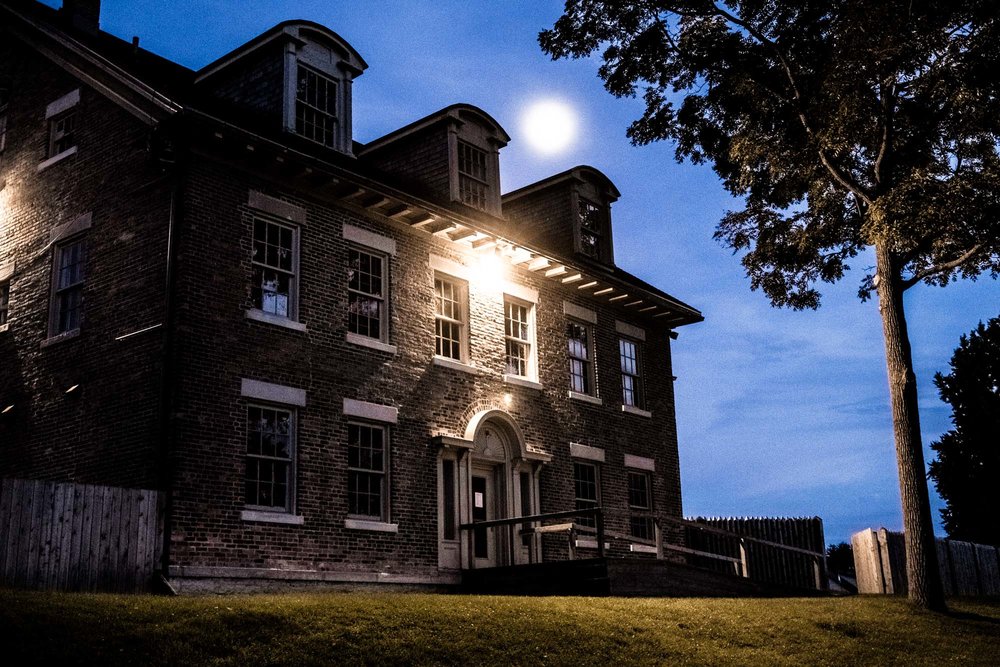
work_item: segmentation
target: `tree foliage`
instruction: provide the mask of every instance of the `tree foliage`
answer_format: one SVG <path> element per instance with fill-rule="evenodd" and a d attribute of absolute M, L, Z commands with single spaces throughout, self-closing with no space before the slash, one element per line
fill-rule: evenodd
<path fill-rule="evenodd" d="M 646 110 L 627 132 L 636 144 L 672 139 L 678 160 L 709 161 L 729 192 L 742 199 L 743 208 L 725 213 L 714 236 L 740 254 L 753 289 L 762 290 L 776 307 L 817 308 L 820 302 L 819 283 L 839 281 L 860 253 L 871 248 L 876 266 L 862 278 L 858 294 L 863 300 L 877 292 L 882 322 L 906 542 L 908 589 L 911 600 L 931 609 L 945 609 L 937 563 L 920 432 L 917 391 L 902 294 L 920 282 L 944 286 L 956 278 L 1000 274 L 1000 13 L 995 0 L 567 0 L 563 16 L 539 37 L 542 48 L 553 57 L 584 57 L 601 50 L 600 74 L 609 92 L 622 97 L 643 88 Z"/>
<path fill-rule="evenodd" d="M 1000 546 L 1000 425 L 1000 316 L 989 321 L 985 326 L 981 323 L 967 336 L 962 336 L 950 362 L 950 374 L 936 374 L 934 380 L 942 400 L 951 405 L 953 428 L 930 446 L 938 455 L 930 464 L 930 475 L 947 506 L 941 512 L 945 530 L 950 538 Z"/>
<path fill-rule="evenodd" d="M 852 544 L 847 542 L 839 542 L 841 543 L 828 545 L 826 556 L 827 556 L 827 568 L 832 573 L 843 575 L 855 576 L 855 567 Z"/>
<path fill-rule="evenodd" d="M 634 143 L 675 140 L 677 160 L 709 161 L 731 194 L 743 198 L 744 208 L 726 214 L 715 233 L 718 239 L 740 253 L 754 289 L 762 289 L 774 304 L 799 309 L 819 306 L 817 283 L 838 281 L 861 250 L 884 239 L 894 266 L 903 290 L 921 281 L 943 286 L 957 276 L 971 277 L 1000 271 L 1000 75 L 1000 21 L 995 0 L 874 0 L 784 2 L 753 0 L 714 3 L 707 0 L 659 1 L 570 0 L 553 29 L 541 32 L 540 44 L 553 57 L 582 57 L 601 49 L 600 75 L 610 93 L 625 97 L 644 87 L 645 112 L 627 131 Z M 858 294 L 867 299 L 878 282 L 874 274 L 863 276 Z"/>

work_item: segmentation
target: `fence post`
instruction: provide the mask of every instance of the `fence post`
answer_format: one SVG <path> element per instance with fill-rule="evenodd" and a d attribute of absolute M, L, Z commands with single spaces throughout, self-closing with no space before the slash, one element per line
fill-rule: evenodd
<path fill-rule="evenodd" d="M 656 551 L 656 558 L 662 560 L 664 557 L 663 538 L 661 526 L 659 518 L 654 518 L 654 535 Z"/>
<path fill-rule="evenodd" d="M 575 551 L 576 549 L 575 545 L 576 539 L 576 530 L 575 525 L 568 530 L 568 550 L 569 560 L 576 560 L 576 555 Z"/>
<path fill-rule="evenodd" d="M 742 576 L 746 578 L 750 576 L 748 565 L 748 557 L 745 539 L 740 538 L 739 543 L 740 559 L 740 563 L 742 571 Z"/>

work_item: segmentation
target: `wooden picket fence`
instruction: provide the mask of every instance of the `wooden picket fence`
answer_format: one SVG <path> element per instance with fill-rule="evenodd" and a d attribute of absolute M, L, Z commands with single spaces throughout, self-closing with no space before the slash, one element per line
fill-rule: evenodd
<path fill-rule="evenodd" d="M 851 539 L 859 593 L 906 595 L 907 589 L 905 546 L 903 533 L 889 531 L 884 528 L 877 530 L 864 530 L 854 534 Z M 946 595 L 979 596 L 1000 596 L 1000 550 L 992 546 L 953 540 L 937 539 L 937 548 L 941 577 Z"/>
<path fill-rule="evenodd" d="M 163 537 L 161 495 L 157 491 L 32 480 L 2 479 L 0 483 L 0 585 L 31 589 L 135 592 L 147 590 L 159 561 Z"/>
<path fill-rule="evenodd" d="M 694 556 L 688 559 L 696 566 L 725 572 L 732 571 L 731 561 L 738 561 L 746 571 L 743 575 L 755 581 L 796 588 L 826 590 L 827 584 L 823 523 L 820 517 L 779 518 L 775 517 L 758 518 L 744 517 L 697 517 L 688 521 L 723 531 L 729 534 L 698 530 L 696 525 L 688 525 L 685 530 L 685 540 L 688 548 L 700 552 L 724 557 Z"/>

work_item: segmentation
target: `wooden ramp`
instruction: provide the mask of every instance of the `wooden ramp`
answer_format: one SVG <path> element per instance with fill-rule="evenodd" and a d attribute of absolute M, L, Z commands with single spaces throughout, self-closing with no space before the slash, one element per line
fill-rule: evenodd
<path fill-rule="evenodd" d="M 705 570 L 663 560 L 598 558 L 468 570 L 463 573 L 462 587 L 465 592 L 487 594 L 620 596 L 627 597 L 790 597 L 828 595 L 825 591 L 778 586 L 752 581 L 743 577 Z"/>

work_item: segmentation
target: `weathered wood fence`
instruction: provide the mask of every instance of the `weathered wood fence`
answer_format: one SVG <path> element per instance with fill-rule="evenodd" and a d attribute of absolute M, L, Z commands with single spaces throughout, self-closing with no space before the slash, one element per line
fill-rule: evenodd
<path fill-rule="evenodd" d="M 29 480 L 1 479 L 0 484 L 0 585 L 25 588 L 67 590 L 135 592 L 147 589 L 159 560 L 162 542 L 161 496 L 157 491 Z"/>
<path fill-rule="evenodd" d="M 732 573 L 734 559 L 747 569 L 746 576 L 755 581 L 807 589 L 825 589 L 827 585 L 824 536 L 822 519 L 818 517 L 798 518 L 713 518 L 697 517 L 690 521 L 726 531 L 734 535 L 722 535 L 688 526 L 685 530 L 685 540 L 689 549 L 723 556 L 726 560 L 699 556 L 690 557 L 695 566 Z M 741 540 L 740 536 L 754 539 Z"/>
<path fill-rule="evenodd" d="M 889 531 L 884 528 L 877 530 L 864 530 L 854 534 L 851 539 L 859 593 L 906 595 L 907 589 L 905 546 L 903 533 Z M 941 577 L 946 595 L 981 596 L 1000 596 L 1000 553 L 996 547 L 961 541 L 937 539 L 937 548 Z"/>

